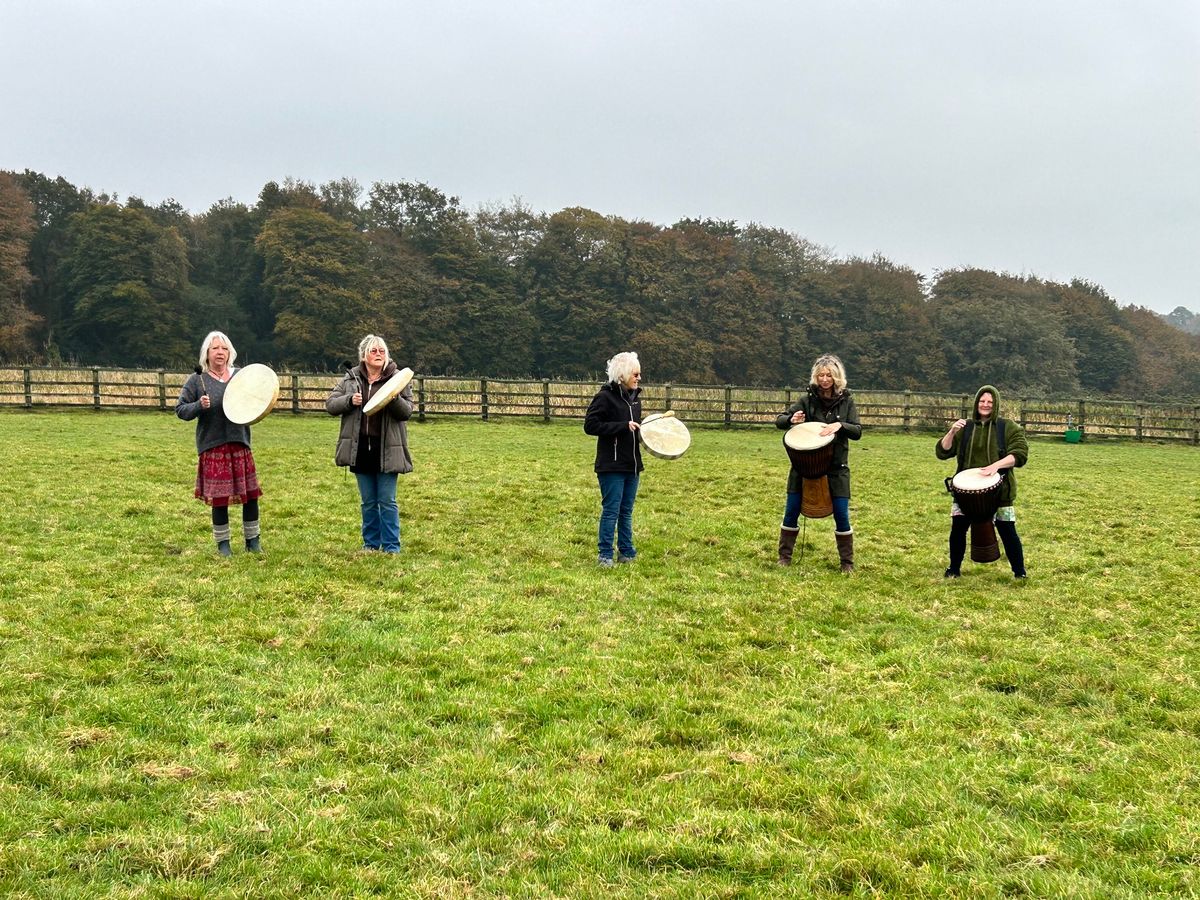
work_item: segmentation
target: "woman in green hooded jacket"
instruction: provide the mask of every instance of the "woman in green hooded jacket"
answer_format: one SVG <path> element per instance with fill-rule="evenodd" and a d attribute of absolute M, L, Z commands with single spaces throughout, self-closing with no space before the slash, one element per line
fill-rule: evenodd
<path fill-rule="evenodd" d="M 972 420 L 957 419 L 935 445 L 936 457 L 942 460 L 959 457 L 958 471 L 969 468 L 980 468 L 986 477 L 1004 471 L 994 524 L 1002 542 L 1015 578 L 1026 578 L 1022 543 L 1016 531 L 1015 501 L 1017 494 L 1016 468 L 1024 466 L 1028 457 L 1028 443 L 1022 428 L 1015 422 L 1001 418 L 999 393 L 993 385 L 984 385 L 976 392 Z M 949 566 L 944 573 L 947 578 L 959 578 L 970 520 L 954 501 L 951 508 L 951 527 L 949 539 Z M 960 446 L 964 439 L 964 429 L 967 434 L 965 447 Z"/>

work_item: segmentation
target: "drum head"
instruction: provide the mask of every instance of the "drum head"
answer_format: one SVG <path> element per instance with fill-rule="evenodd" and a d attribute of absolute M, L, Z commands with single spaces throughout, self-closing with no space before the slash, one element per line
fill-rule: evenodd
<path fill-rule="evenodd" d="M 984 491 L 989 490 L 999 484 L 1002 476 L 998 473 L 988 476 L 982 476 L 980 467 L 961 470 L 952 478 L 953 487 L 962 491 Z"/>
<path fill-rule="evenodd" d="M 836 433 L 821 437 L 819 432 L 826 427 L 826 423 L 816 422 L 804 422 L 793 426 L 785 433 L 784 440 L 785 444 L 795 450 L 808 451 L 822 448 L 834 440 Z"/>
<path fill-rule="evenodd" d="M 643 444 L 652 455 L 665 459 L 677 459 L 690 447 L 690 434 L 686 426 L 672 414 L 652 414 L 644 418 L 638 431 Z"/>
<path fill-rule="evenodd" d="M 363 412 L 368 416 L 374 415 L 384 408 L 406 388 L 414 376 L 413 369 L 405 367 L 396 372 L 384 383 L 363 408 Z"/>
<path fill-rule="evenodd" d="M 275 372 L 268 366 L 256 363 L 237 370 L 226 387 L 222 403 L 223 410 L 228 420 L 236 425 L 252 425 L 262 420 L 273 408 L 280 392 L 279 380 Z"/>

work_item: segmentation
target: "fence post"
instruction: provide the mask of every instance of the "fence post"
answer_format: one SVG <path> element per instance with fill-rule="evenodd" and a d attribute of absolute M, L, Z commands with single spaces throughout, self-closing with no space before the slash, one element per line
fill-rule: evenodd
<path fill-rule="evenodd" d="M 417 386 L 418 410 L 418 421 L 424 422 L 426 411 L 426 401 L 425 380 L 423 375 L 416 376 Z"/>
<path fill-rule="evenodd" d="M 668 381 L 665 385 L 664 409 L 668 410 L 672 408 L 672 385 Z"/>
<path fill-rule="evenodd" d="M 1027 430 L 1027 416 L 1026 409 L 1028 402 L 1028 398 L 1019 398 L 1020 408 L 1019 424 L 1023 430 Z"/>
<path fill-rule="evenodd" d="M 99 367 L 92 367 L 93 405 L 95 409 L 99 411 L 101 404 Z"/>
<path fill-rule="evenodd" d="M 1082 398 L 1078 401 L 1077 410 L 1077 427 L 1081 434 L 1081 440 L 1085 432 L 1085 402 Z"/>
<path fill-rule="evenodd" d="M 165 379 L 165 373 L 164 369 L 160 368 L 157 370 L 158 380 L 159 397 L 160 407 L 160 411 L 164 411 L 167 409 L 166 402 Z"/>
<path fill-rule="evenodd" d="M 1193 407 L 1192 435 L 1192 444 L 1200 444 L 1200 405 L 1198 405 Z"/>
<path fill-rule="evenodd" d="M 481 404 L 481 412 L 483 421 L 487 421 L 489 417 L 489 407 L 487 383 L 487 378 L 480 378 Z"/>
<path fill-rule="evenodd" d="M 32 407 L 32 396 L 31 369 L 28 367 L 24 367 L 23 372 L 24 400 L 24 404 L 27 409 Z"/>
<path fill-rule="evenodd" d="M 551 421 L 550 400 L 550 389 L 549 391 L 550 381 L 548 378 L 542 378 L 542 394 L 543 416 L 544 422 L 548 423 Z"/>
<path fill-rule="evenodd" d="M 1144 405 L 1140 400 L 1136 405 L 1136 440 L 1140 442 L 1143 441 L 1144 406 Z"/>
<path fill-rule="evenodd" d="M 724 423 L 727 428 L 732 424 L 732 385 L 726 383 L 724 395 Z"/>
<path fill-rule="evenodd" d="M 293 415 L 300 413 L 299 396 L 299 375 L 295 373 L 290 374 L 291 394 L 291 403 Z"/>
<path fill-rule="evenodd" d="M 907 390 L 904 393 L 903 416 L 903 430 L 907 432 L 910 430 L 911 422 L 911 391 Z"/>

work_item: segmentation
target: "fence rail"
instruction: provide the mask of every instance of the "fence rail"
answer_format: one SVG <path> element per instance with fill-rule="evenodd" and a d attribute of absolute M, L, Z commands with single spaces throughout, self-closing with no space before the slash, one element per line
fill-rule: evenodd
<path fill-rule="evenodd" d="M 108 368 L 0 367 L 0 407 L 27 408 L 151 409 L 171 411 L 189 372 Z M 1200 444 L 1200 404 L 1160 404 L 1115 400 L 1020 398 L 1002 403 L 1002 414 L 1018 421 L 1029 434 L 1059 436 L 1076 429 L 1082 438 L 1121 438 L 1137 440 L 1177 441 Z M 595 383 L 532 379 L 455 378 L 416 375 L 412 384 L 417 417 L 470 416 L 487 420 L 508 417 L 536 418 L 546 421 L 582 418 L 597 387 Z M 732 427 L 772 425 L 776 416 L 803 393 L 803 388 L 768 388 L 663 384 L 644 387 L 642 395 L 645 410 L 672 409 L 688 424 Z M 970 411 L 971 395 L 894 391 L 856 390 L 854 395 L 863 425 L 909 431 L 939 431 Z M 336 373 L 281 373 L 281 392 L 275 410 L 297 413 L 324 412 L 324 399 L 342 376 Z"/>

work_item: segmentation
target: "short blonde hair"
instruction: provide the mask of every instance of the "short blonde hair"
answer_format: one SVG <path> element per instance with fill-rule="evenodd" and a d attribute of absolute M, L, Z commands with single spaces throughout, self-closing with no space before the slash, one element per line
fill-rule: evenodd
<path fill-rule="evenodd" d="M 212 342 L 217 339 L 221 339 L 229 351 L 228 367 L 232 368 L 237 357 L 237 353 L 228 336 L 220 331 L 212 331 L 203 339 L 200 349 L 198 362 L 202 372 L 209 372 L 208 355 Z"/>
<path fill-rule="evenodd" d="M 625 384 L 633 373 L 639 371 L 641 367 L 638 357 L 635 352 L 628 351 L 617 354 L 608 361 L 606 367 L 606 372 L 609 382 Z"/>
<path fill-rule="evenodd" d="M 382 348 L 385 355 L 385 366 L 390 360 L 390 352 L 385 341 L 382 337 L 373 334 L 369 334 L 360 341 L 358 348 L 358 355 L 360 363 L 365 360 L 370 350 L 376 347 Z"/>
<path fill-rule="evenodd" d="M 822 369 L 828 369 L 833 377 L 835 392 L 840 393 L 846 390 L 847 380 L 843 364 L 837 356 L 832 354 L 823 354 L 817 358 L 813 365 L 810 375 L 810 385 L 816 386 L 818 372 Z"/>

